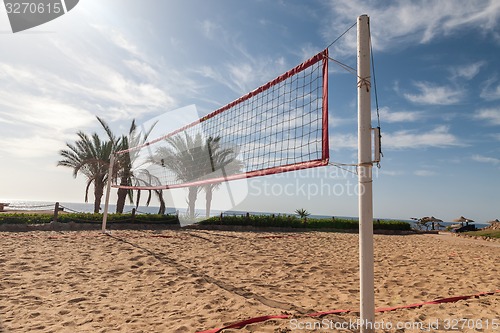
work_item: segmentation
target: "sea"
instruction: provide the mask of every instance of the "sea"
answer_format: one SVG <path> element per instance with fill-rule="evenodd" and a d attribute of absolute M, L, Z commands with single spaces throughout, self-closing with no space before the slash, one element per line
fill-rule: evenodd
<path fill-rule="evenodd" d="M 49 210 L 54 209 L 56 202 L 42 201 L 33 201 L 11 200 L 7 200 L 1 199 L 0 202 L 10 203 L 6 208 L 8 209 L 28 211 L 33 210 Z M 92 213 L 94 210 L 94 203 L 59 202 L 59 207 L 63 207 L 64 211 L 76 213 Z M 155 214 L 159 212 L 159 207 L 151 206 L 140 206 L 135 210 L 140 214 Z M 125 204 L 124 213 L 130 213 L 135 206 Z M 109 212 L 115 212 L 116 208 L 116 204 L 109 204 Z M 174 208 L 167 208 L 167 213 L 174 214 L 177 212 Z M 104 203 L 101 203 L 101 214 L 104 208 Z"/>
<path fill-rule="evenodd" d="M 41 201 L 4 200 L 0 198 L 0 202 L 9 203 L 8 209 L 21 210 L 27 211 L 34 210 L 50 210 L 55 208 L 55 202 Z M 59 206 L 63 208 L 65 212 L 84 213 L 92 213 L 94 209 L 94 203 L 89 203 L 60 202 Z M 238 216 L 247 214 L 246 211 L 241 211 L 231 210 L 227 211 L 215 210 L 211 210 L 210 215 L 213 216 L 218 216 L 221 214 L 228 216 L 234 215 Z M 141 214 L 156 214 L 159 210 L 159 206 L 140 206 L 136 208 L 136 213 Z M 416 224 L 414 220 L 401 219 L 381 218 L 374 217 L 374 220 L 395 220 L 407 222 L 414 228 L 416 228 Z M 295 215 L 292 213 L 274 213 L 253 211 L 255 212 L 248 212 L 251 215 L 291 215 Z M 167 207 L 167 214 L 186 214 L 186 209 L 179 211 L 175 208 L 171 207 Z M 322 215 L 310 215 L 309 218 L 329 219 L 334 216 Z M 126 205 L 123 213 L 130 213 L 135 206 L 130 205 Z M 456 222 L 445 222 L 447 221 L 439 223 L 445 228 L 452 225 L 456 225 Z M 196 215 L 201 217 L 205 216 L 205 210 L 197 209 L 195 213 Z M 490 224 L 475 223 L 476 228 L 480 229 L 488 226 Z M 114 212 L 116 209 L 116 204 L 109 204 L 109 212 Z M 336 218 L 351 219 L 357 219 L 357 217 L 345 216 L 335 216 Z M 105 204 L 101 204 L 101 212 L 102 212 Z"/>

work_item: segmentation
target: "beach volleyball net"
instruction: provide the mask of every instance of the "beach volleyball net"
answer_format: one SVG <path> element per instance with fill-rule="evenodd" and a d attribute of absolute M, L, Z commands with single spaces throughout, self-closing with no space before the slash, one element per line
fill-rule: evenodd
<path fill-rule="evenodd" d="M 329 157 L 328 134 L 328 50 L 324 50 L 306 61 L 278 77 L 230 103 L 195 121 L 154 139 L 116 153 L 115 160 L 128 166 L 130 176 L 127 181 L 116 182 L 112 187 L 142 190 L 156 190 L 215 184 L 227 181 L 279 173 L 327 165 Z"/>

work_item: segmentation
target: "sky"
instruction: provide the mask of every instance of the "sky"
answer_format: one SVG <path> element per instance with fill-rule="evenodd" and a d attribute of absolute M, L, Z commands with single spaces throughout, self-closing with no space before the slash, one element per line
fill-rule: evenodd
<path fill-rule="evenodd" d="M 72 178 L 72 170 L 57 166 L 60 150 L 75 140 L 77 131 L 102 133 L 96 115 L 105 119 L 116 133 L 126 133 L 132 120 L 142 123 L 193 103 L 200 115 L 205 115 L 274 78 L 325 48 L 356 22 L 357 15 L 367 14 L 370 18 L 376 85 L 384 155 L 380 167 L 374 170 L 374 217 L 405 219 L 430 215 L 449 221 L 462 215 L 480 222 L 500 218 L 500 23 L 500 2 L 495 0 L 370 1 L 366 0 L 295 0 L 267 1 L 195 0 L 183 1 L 81 0 L 72 11 L 50 22 L 23 32 L 12 34 L 4 6 L 0 8 L 0 196 L 3 201 L 23 200 L 84 202 L 85 178 Z M 358 216 L 357 177 L 350 167 L 328 167 L 240 181 L 233 209 L 289 213 L 302 207 L 315 215 Z M 357 100 L 356 77 L 331 62 L 329 76 L 330 160 L 337 163 L 351 164 L 357 161 Z M 331 58 L 356 68 L 356 31 L 354 27 L 329 48 Z M 213 209 L 225 209 L 228 203 L 227 192 L 214 193 Z M 168 199 L 185 204 L 184 193 L 177 191 Z M 372 89 L 373 126 L 377 126 L 375 96 Z M 205 207 L 201 194 L 196 208 Z"/>

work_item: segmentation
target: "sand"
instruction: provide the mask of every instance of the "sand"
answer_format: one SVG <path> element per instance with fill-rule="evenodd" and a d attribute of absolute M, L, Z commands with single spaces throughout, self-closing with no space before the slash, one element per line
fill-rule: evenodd
<path fill-rule="evenodd" d="M 293 319 L 272 320 L 247 326 L 240 330 L 230 329 L 223 332 L 358 332 L 355 328 L 337 329 L 340 322 L 355 322 L 359 317 L 357 312 L 314 319 L 304 315 L 309 313 L 339 309 L 357 309 L 359 305 L 358 250 L 358 235 L 320 232 L 290 233 L 272 233 L 184 230 L 171 231 L 116 231 L 107 236 L 96 231 L 62 232 L 35 231 L 22 233 L 0 232 L 0 331 L 9 332 L 196 332 L 221 327 L 232 322 L 265 315 L 291 314 Z M 397 236 L 375 235 L 375 298 L 377 307 L 404 305 L 447 297 L 473 294 L 500 289 L 500 243 L 464 239 L 443 235 L 421 235 Z M 471 319 L 462 329 L 463 321 L 457 322 L 460 327 L 456 332 L 500 332 L 500 293 L 456 302 L 376 314 L 376 323 L 386 323 L 378 332 L 451 332 L 443 327 L 452 320 Z M 408 328 L 414 323 L 424 324 L 427 330 Z M 407 325 L 406 329 L 389 329 L 387 325 Z M 437 329 L 430 329 L 436 322 L 441 326 Z"/>

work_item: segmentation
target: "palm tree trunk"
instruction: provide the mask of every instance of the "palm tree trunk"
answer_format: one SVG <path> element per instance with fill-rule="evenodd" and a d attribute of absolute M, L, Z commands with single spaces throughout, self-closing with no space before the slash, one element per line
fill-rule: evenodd
<path fill-rule="evenodd" d="M 212 193 L 213 188 L 210 185 L 205 187 L 206 197 L 206 218 L 208 218 L 210 217 L 211 203 L 213 195 L 213 191 Z"/>
<path fill-rule="evenodd" d="M 120 188 L 119 188 L 117 192 L 118 198 L 117 197 L 117 202 L 116 213 L 122 214 L 124 209 L 126 198 L 128 190 Z"/>
<path fill-rule="evenodd" d="M 127 189 L 119 188 L 117 192 L 117 202 L 116 213 L 123 213 L 124 208 L 128 191 Z M 128 177 L 122 177 L 121 180 L 120 185 L 126 185 L 128 184 L 127 179 L 128 181 Z"/>
<path fill-rule="evenodd" d="M 96 179 L 94 183 L 94 198 L 95 196 L 94 205 L 94 213 L 99 213 L 101 204 L 102 197 L 104 192 L 104 182 L 100 179 Z"/>
<path fill-rule="evenodd" d="M 160 206 L 158 214 L 164 215 L 166 211 L 166 206 L 165 201 L 163 197 L 163 191 L 161 190 L 157 190 L 156 192 L 159 200 L 160 202 Z"/>
<path fill-rule="evenodd" d="M 190 188 L 189 186 L 188 201 L 188 214 L 190 219 L 193 220 L 194 220 L 195 216 L 195 204 L 197 197 L 198 189 L 199 188 L 195 186 L 191 186 Z"/>

